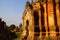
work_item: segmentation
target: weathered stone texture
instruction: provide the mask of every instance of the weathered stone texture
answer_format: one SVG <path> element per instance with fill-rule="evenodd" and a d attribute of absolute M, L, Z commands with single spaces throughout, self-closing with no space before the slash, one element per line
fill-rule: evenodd
<path fill-rule="evenodd" d="M 44 35 L 44 37 L 48 36 L 53 37 L 54 36 L 55 37 L 60 34 L 60 14 L 59 10 L 60 12 L 59 8 L 60 8 L 59 4 L 59 0 L 56 1 L 56 0 L 55 1 L 55 2 L 52 0 L 48 0 L 46 3 L 45 1 L 41 3 L 42 2 L 31 2 L 33 3 L 26 2 L 26 6 L 22 19 L 23 19 L 23 23 L 21 24 L 23 24 L 22 29 L 23 30 L 22 35 L 22 39 L 20 40 L 38 40 L 38 38 L 42 38 Z M 58 31 L 58 35 L 57 33 Z"/>

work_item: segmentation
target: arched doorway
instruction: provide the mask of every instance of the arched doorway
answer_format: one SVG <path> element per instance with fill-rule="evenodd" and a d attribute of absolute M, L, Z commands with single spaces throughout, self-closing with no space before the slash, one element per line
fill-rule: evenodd
<path fill-rule="evenodd" d="M 34 32 L 40 32 L 39 25 L 39 16 L 37 11 L 35 11 L 34 14 Z"/>
<path fill-rule="evenodd" d="M 37 11 L 34 11 L 34 15 L 33 13 L 34 17 L 34 32 L 35 32 L 34 36 L 34 40 L 37 40 L 39 38 L 40 34 L 38 33 L 40 33 L 39 22 L 39 16 Z"/>
<path fill-rule="evenodd" d="M 29 35 L 29 31 L 28 27 L 29 25 L 29 21 L 27 19 L 26 24 L 26 35 L 28 36 Z"/>
<path fill-rule="evenodd" d="M 22 40 L 27 40 L 29 33 L 29 28 L 28 30 L 29 22 L 27 19 L 26 24 L 26 28 L 25 26 L 26 32 L 26 34 Z"/>

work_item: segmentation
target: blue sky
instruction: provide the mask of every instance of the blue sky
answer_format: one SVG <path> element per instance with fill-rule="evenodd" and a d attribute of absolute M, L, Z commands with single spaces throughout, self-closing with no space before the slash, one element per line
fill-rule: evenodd
<path fill-rule="evenodd" d="M 7 26 L 8 25 L 14 24 L 18 26 L 22 21 L 22 17 L 25 7 L 26 0 L 0 0 L 0 18 L 2 18 L 2 20 L 6 22 Z"/>

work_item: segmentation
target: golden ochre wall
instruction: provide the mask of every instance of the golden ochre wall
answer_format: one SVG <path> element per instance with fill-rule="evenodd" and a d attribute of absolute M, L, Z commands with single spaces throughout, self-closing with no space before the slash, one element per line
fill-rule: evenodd
<path fill-rule="evenodd" d="M 24 13 L 22 18 L 23 22 L 22 25 L 23 23 L 22 28 L 22 39 L 20 40 L 38 40 L 38 38 L 46 37 L 50 36 L 51 38 L 54 37 L 60 36 L 60 13 L 59 15 L 60 11 L 60 5 L 59 7 L 60 3 L 59 5 L 59 0 L 47 0 L 49 1 L 39 2 L 40 1 L 36 2 L 31 2 L 33 3 L 26 2 L 26 5 Z"/>

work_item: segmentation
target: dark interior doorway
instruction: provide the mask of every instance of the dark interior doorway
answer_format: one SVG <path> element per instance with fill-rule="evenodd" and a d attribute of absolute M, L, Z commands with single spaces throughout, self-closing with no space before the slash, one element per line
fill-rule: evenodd
<path fill-rule="evenodd" d="M 40 33 L 39 22 L 39 16 L 37 11 L 34 11 L 34 32 L 38 34 L 34 34 L 34 40 L 37 40 L 39 38 L 40 34 L 38 33 Z"/>
<path fill-rule="evenodd" d="M 39 16 L 37 11 L 34 11 L 34 32 L 40 32 L 39 25 Z"/>

